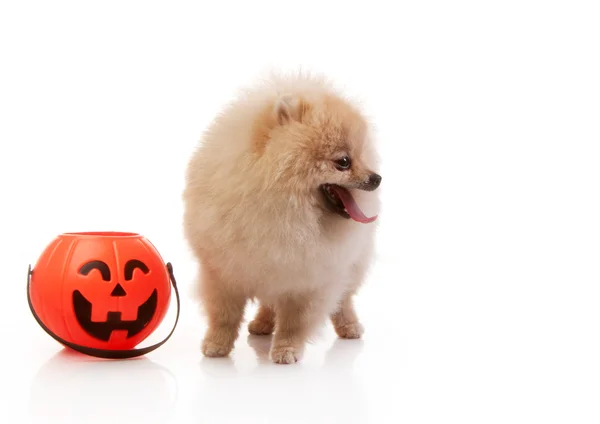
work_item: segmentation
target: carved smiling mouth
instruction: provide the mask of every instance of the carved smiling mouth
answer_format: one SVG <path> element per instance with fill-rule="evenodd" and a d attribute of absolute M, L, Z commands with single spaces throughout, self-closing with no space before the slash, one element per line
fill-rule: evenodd
<path fill-rule="evenodd" d="M 108 341 L 112 332 L 116 330 L 127 330 L 127 338 L 133 337 L 139 333 L 148 325 L 155 313 L 157 306 L 158 297 L 156 288 L 146 301 L 138 307 L 137 319 L 131 321 L 121 320 L 122 313 L 117 311 L 108 311 L 106 322 L 93 322 L 91 318 L 92 316 L 92 303 L 84 297 L 78 289 L 73 292 L 72 299 L 75 315 L 79 324 L 88 334 L 97 339 L 104 341 Z"/>

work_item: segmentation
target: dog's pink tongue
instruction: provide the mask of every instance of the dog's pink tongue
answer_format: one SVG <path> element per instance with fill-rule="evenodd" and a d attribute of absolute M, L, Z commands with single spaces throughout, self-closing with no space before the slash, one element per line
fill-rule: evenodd
<path fill-rule="evenodd" d="M 370 217 L 366 217 L 355 201 L 353 197 L 350 192 L 346 189 L 342 187 L 338 186 L 332 186 L 332 188 L 340 198 L 345 206 L 346 210 L 352 219 L 358 222 L 363 223 L 371 223 L 377 219 L 377 215 Z"/>

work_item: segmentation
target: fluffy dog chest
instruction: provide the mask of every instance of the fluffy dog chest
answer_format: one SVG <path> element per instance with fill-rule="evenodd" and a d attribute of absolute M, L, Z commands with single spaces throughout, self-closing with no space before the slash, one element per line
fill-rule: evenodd
<path fill-rule="evenodd" d="M 235 257 L 237 271 L 243 274 L 243 284 L 250 289 L 252 295 L 263 297 L 277 296 L 285 292 L 303 292 L 317 290 L 338 290 L 337 288 L 345 286 L 351 274 L 352 265 L 363 255 L 368 243 L 369 232 L 363 231 L 355 231 L 333 237 L 327 234 L 322 234 L 314 238 L 282 237 L 270 238 L 266 235 L 252 245 L 248 243 L 237 245 Z"/>

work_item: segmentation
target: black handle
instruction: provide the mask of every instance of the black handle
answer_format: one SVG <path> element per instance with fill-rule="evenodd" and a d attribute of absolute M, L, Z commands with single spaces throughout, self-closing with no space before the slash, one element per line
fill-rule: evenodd
<path fill-rule="evenodd" d="M 150 346 L 138 349 L 122 350 L 118 350 L 100 349 L 83 346 L 66 341 L 51 331 L 41 320 L 35 311 L 31 302 L 30 287 L 31 276 L 33 272 L 29 264 L 27 280 L 27 297 L 30 310 L 39 325 L 53 338 L 60 343 L 74 350 L 84 354 L 100 358 L 109 359 L 127 359 L 142 356 L 151 352 L 163 345 L 173 334 L 179 320 L 180 308 L 180 299 L 176 282 L 171 262 L 166 264 L 172 286 L 175 292 L 177 307 L 176 318 L 172 329 L 165 339 L 160 342 Z"/>

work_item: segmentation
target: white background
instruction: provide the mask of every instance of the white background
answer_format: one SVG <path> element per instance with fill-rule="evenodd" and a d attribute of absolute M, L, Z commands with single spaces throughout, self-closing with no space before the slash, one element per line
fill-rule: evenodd
<path fill-rule="evenodd" d="M 0 7 L 0 255 L 2 266 L 0 422 L 349 423 L 597 423 L 600 419 L 600 16 L 598 1 L 553 1 L 285 2 L 23 1 L 3 1 Z M 308 350 L 302 364 L 275 367 L 266 360 L 267 340 L 247 337 L 245 327 L 230 360 L 202 360 L 199 347 L 205 324 L 189 294 L 196 269 L 181 233 L 183 169 L 204 128 L 234 92 L 265 70 L 300 67 L 325 73 L 360 98 L 377 125 L 383 160 L 382 210 L 377 263 L 356 305 L 367 332 L 363 341 L 337 342 L 330 325 Z M 181 324 L 169 343 L 140 361 L 102 363 L 66 353 L 38 327 L 28 311 L 25 295 L 25 271 L 54 236 L 65 231 L 131 230 L 147 236 L 175 267 L 183 297 Z M 173 317 L 171 313 L 148 343 L 165 335 Z"/>

